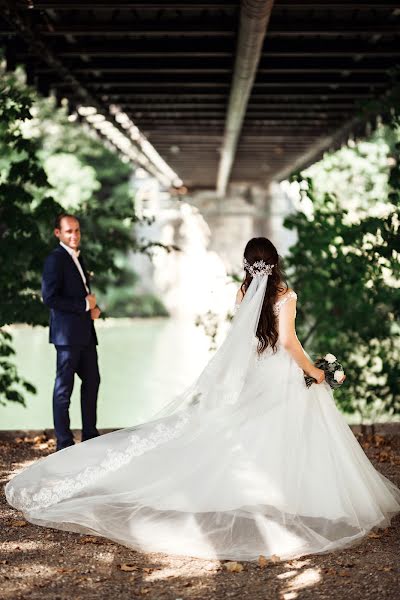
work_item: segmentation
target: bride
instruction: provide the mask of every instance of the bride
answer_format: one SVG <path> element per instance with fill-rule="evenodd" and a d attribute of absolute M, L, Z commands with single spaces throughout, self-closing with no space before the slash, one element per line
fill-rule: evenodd
<path fill-rule="evenodd" d="M 297 293 L 285 286 L 276 247 L 266 238 L 252 238 L 244 250 L 245 278 L 237 294 L 237 308 L 227 337 L 193 385 L 147 422 L 110 433 L 67 448 L 41 459 L 14 476 L 5 489 L 8 503 L 22 511 L 29 522 L 43 526 L 106 537 L 133 549 L 198 557 L 252 561 L 263 555 L 267 558 L 276 555 L 283 559 L 330 551 L 357 543 L 374 527 L 387 527 L 393 515 L 400 511 L 400 490 L 372 466 L 335 404 L 331 389 L 324 380 L 324 373 L 312 364 L 296 336 L 295 323 Z M 307 389 L 303 373 L 313 376 L 317 382 Z"/>

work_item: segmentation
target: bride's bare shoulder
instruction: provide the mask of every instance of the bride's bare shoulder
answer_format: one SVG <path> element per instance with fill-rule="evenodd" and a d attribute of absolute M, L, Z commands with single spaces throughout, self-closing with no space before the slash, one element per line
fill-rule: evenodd
<path fill-rule="evenodd" d="M 295 291 L 291 288 L 286 288 L 288 289 L 284 289 L 282 292 L 278 292 L 277 296 L 276 297 L 276 301 L 278 301 L 284 298 L 288 295 Z"/>

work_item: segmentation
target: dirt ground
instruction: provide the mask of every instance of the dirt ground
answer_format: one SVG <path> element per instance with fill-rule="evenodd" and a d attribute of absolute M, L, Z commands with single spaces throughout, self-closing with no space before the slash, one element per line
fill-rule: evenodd
<path fill-rule="evenodd" d="M 50 432 L 0 432 L 1 482 L 0 515 L 0 598 L 10 600 L 130 600 L 145 598 L 149 600 L 219 600 L 233 598 L 255 600 L 352 599 L 363 600 L 398 599 L 400 579 L 400 515 L 394 518 L 389 529 L 373 531 L 357 546 L 330 554 L 305 556 L 298 560 L 270 562 L 231 564 L 227 561 L 209 560 L 161 554 L 148 554 L 131 550 L 105 539 L 34 526 L 26 522 L 20 513 L 9 506 L 4 498 L 4 486 L 14 471 L 31 461 L 52 452 L 54 447 Z M 400 425 L 377 426 L 375 434 L 357 434 L 360 443 L 375 466 L 400 487 Z"/>

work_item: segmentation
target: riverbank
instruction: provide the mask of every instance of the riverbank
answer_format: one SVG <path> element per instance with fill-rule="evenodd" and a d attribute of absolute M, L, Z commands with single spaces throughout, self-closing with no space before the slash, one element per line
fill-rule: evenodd
<path fill-rule="evenodd" d="M 27 464 L 54 451 L 53 430 L 0 431 L 1 484 L 0 507 L 0 599 L 5 600 L 108 600 L 116 597 L 120 600 L 134 600 L 142 598 L 149 600 L 222 600 L 228 598 L 256 600 L 278 599 L 285 600 L 329 599 L 340 600 L 353 596 L 365 599 L 394 599 L 399 589 L 400 515 L 393 519 L 391 528 L 372 532 L 356 547 L 326 555 L 311 555 L 293 561 L 269 562 L 265 565 L 247 563 L 234 567 L 238 572 L 229 572 L 229 562 L 133 551 L 105 539 L 38 527 L 26 522 L 20 513 L 9 506 L 4 498 L 4 485 L 14 473 Z M 359 427 L 352 427 L 366 453 L 376 468 L 400 487 L 400 424 L 376 424 L 375 433 L 361 434 Z M 74 431 L 76 441 L 80 438 L 79 431 Z"/>

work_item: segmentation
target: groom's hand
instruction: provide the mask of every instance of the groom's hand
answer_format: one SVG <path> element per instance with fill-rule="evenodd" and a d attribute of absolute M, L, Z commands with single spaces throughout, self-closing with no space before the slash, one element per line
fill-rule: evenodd
<path fill-rule="evenodd" d="M 95 320 L 99 318 L 101 313 L 101 310 L 97 306 L 90 310 L 91 314 L 92 321 L 93 320 Z"/>
<path fill-rule="evenodd" d="M 90 294 L 86 296 L 86 301 L 87 299 L 89 303 L 89 307 L 91 310 L 95 308 L 96 306 L 96 298 L 95 294 Z"/>

